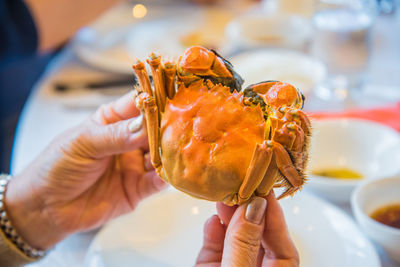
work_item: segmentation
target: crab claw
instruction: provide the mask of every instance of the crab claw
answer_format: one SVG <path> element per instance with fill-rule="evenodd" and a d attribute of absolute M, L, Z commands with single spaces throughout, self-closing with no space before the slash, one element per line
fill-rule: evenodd
<path fill-rule="evenodd" d="M 233 69 L 231 63 L 222 57 L 216 52 L 200 46 L 194 46 L 187 49 L 179 60 L 178 65 L 178 75 L 181 81 L 183 81 L 187 87 L 193 82 L 202 79 L 209 80 L 214 84 L 220 83 L 231 88 L 231 91 L 235 90 L 240 92 L 243 80 Z"/>
<path fill-rule="evenodd" d="M 261 83 L 253 84 L 246 88 L 246 90 L 251 90 L 261 97 L 267 105 L 275 109 L 275 110 L 281 107 L 291 107 L 302 110 L 305 98 L 301 92 L 296 88 L 292 85 L 287 83 L 276 81 L 266 81 Z"/>

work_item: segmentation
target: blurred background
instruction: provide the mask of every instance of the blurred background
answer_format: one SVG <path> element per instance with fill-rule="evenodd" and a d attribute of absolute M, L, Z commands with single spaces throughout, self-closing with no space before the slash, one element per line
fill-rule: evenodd
<path fill-rule="evenodd" d="M 368 246 L 360 236 L 350 237 L 359 232 L 355 226 L 345 228 L 348 218 L 342 217 L 341 210 L 351 214 L 349 202 L 354 188 L 364 180 L 388 177 L 400 174 L 400 0 L 129 0 L 97 0 L 95 6 L 91 0 L 30 0 L 20 1 L 2 0 L 0 4 L 0 36 L 5 36 L 0 45 L 0 172 L 16 174 L 29 164 L 57 134 L 82 122 L 100 105 L 113 100 L 132 89 L 136 81 L 131 65 L 137 58 L 143 60 L 152 52 L 161 54 L 164 59 L 177 59 L 188 46 L 199 45 L 214 49 L 231 62 L 245 81 L 244 86 L 267 80 L 279 80 L 293 84 L 302 91 L 306 98 L 304 110 L 313 120 L 313 133 L 309 173 L 310 179 L 305 189 L 333 202 L 341 209 L 336 217 L 337 210 L 324 212 L 327 205 L 307 196 L 282 203 L 291 228 L 304 248 L 299 251 L 312 263 L 305 266 L 325 266 L 317 261 L 326 262 L 325 252 L 330 256 L 342 243 L 344 248 L 335 259 L 358 258 L 371 265 L 355 264 L 349 266 L 379 266 Z M 82 260 L 92 236 L 63 246 L 45 259 L 46 264 L 33 266 L 73 266 Z M 317 247 L 321 240 L 314 241 L 306 235 L 320 227 L 324 234 L 330 233 L 328 240 L 333 246 Z M 378 246 L 383 266 L 399 266 L 389 260 Z M 61 256 L 72 248 L 74 256 L 69 259 Z M 338 246 L 332 240 L 336 237 L 343 238 Z M 338 262 L 332 261 L 333 266 L 346 266 Z M 310 212 L 305 217 L 299 210 Z M 322 218 L 327 221 L 318 223 L 318 218 Z M 317 223 L 310 225 L 310 217 Z M 320 248 L 321 253 L 310 253 Z M 124 240 L 112 232 L 113 237 Z M 397 191 L 392 196 L 400 196 Z"/>

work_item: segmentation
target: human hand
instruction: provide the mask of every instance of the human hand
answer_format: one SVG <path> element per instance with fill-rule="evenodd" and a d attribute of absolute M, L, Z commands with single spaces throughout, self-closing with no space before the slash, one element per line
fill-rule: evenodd
<path fill-rule="evenodd" d="M 250 203 L 240 206 L 229 207 L 221 203 L 217 204 L 218 215 L 214 215 L 206 222 L 204 230 L 204 243 L 196 262 L 196 267 L 215 267 L 219 266 L 240 267 L 244 266 L 249 267 L 257 266 L 268 267 L 280 267 L 299 266 L 299 258 L 298 253 L 289 235 L 282 210 L 273 193 L 271 193 L 265 198 L 255 197 Z"/>
<path fill-rule="evenodd" d="M 100 107 L 92 116 L 79 126 L 62 134 L 21 174 L 13 178 L 7 187 L 6 198 L 6 208 L 12 223 L 21 237 L 30 245 L 39 249 L 47 249 L 70 234 L 80 231 L 89 230 L 100 226 L 110 219 L 133 210 L 142 199 L 164 188 L 165 184 L 157 175 L 149 160 L 146 130 L 141 128 L 143 118 L 134 103 L 132 94 L 128 94 L 113 103 Z"/>

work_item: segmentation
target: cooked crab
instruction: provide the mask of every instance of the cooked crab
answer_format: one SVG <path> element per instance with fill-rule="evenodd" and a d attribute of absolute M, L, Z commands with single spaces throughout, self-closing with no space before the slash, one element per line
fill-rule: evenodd
<path fill-rule="evenodd" d="M 160 56 L 152 54 L 147 60 L 152 72 L 154 88 L 152 88 L 144 63 L 139 60 L 133 67 L 141 85 L 137 87 L 137 104 L 145 114 L 152 162 L 161 178 L 176 188 L 193 196 L 214 201 L 221 201 L 229 205 L 241 204 L 249 200 L 253 195 L 264 196 L 274 187 L 286 187 L 280 198 L 291 195 L 302 187 L 305 181 L 304 170 L 306 166 L 308 153 L 308 142 L 310 134 L 310 122 L 306 115 L 300 110 L 303 105 L 304 97 L 296 88 L 289 84 L 275 81 L 268 81 L 252 85 L 241 92 L 242 79 L 234 70 L 230 63 L 215 52 L 202 47 L 188 48 L 176 64 L 170 61 L 162 65 Z"/>

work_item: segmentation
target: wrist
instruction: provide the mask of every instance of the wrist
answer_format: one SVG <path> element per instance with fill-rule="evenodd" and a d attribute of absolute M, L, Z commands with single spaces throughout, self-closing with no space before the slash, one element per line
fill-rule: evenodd
<path fill-rule="evenodd" d="M 14 177 L 9 183 L 8 183 L 4 201 L 5 209 L 11 224 L 18 234 L 27 244 L 36 249 L 43 250 L 47 250 L 54 246 L 54 245 L 65 237 L 57 230 L 50 217 L 46 212 L 46 209 L 44 204 L 40 202 L 32 188 L 30 188 L 28 180 L 22 176 Z"/>

